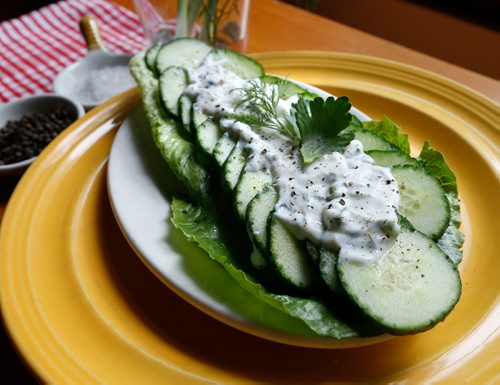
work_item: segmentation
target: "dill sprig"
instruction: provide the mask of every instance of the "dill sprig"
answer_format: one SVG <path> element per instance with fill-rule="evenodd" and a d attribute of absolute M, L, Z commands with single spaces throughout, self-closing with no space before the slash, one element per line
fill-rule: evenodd
<path fill-rule="evenodd" d="M 243 93 L 242 97 L 236 107 L 236 110 L 243 106 L 252 112 L 247 114 L 241 113 L 232 113 L 228 116 L 253 127 L 265 127 L 277 130 L 293 139 L 296 145 L 298 143 L 298 134 L 293 124 L 284 117 L 280 119 L 278 111 L 278 103 L 284 96 L 285 82 L 280 79 L 274 83 L 268 84 L 258 80 L 254 80 L 250 81 L 248 87 L 239 90 Z"/>

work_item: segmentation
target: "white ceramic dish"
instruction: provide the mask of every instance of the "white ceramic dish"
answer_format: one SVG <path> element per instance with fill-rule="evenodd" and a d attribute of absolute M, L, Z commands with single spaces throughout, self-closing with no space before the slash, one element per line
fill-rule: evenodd
<path fill-rule="evenodd" d="M 91 51 L 81 60 L 67 67 L 54 78 L 53 87 L 55 93 L 66 96 L 75 98 L 88 110 L 96 106 L 97 105 L 84 100 L 80 100 L 78 94 L 75 90 L 75 86 L 77 83 L 75 79 L 86 77 L 91 71 L 101 69 L 107 67 L 126 67 L 130 61 L 131 55 L 109 53 L 104 50 L 97 49 Z"/>
<path fill-rule="evenodd" d="M 99 103 L 85 100 L 85 96 L 81 94 L 80 88 L 82 79 L 88 79 L 92 71 L 98 70 L 109 67 L 127 67 L 132 55 L 111 53 L 106 50 L 100 36 L 100 29 L 97 21 L 93 16 L 87 15 L 80 20 L 80 27 L 83 36 L 86 41 L 89 51 L 84 58 L 67 67 L 54 78 L 53 87 L 55 93 L 77 99 L 88 111 Z M 113 90 L 115 94 L 126 90 Z M 133 82 L 130 76 L 130 82 Z M 106 100 L 100 100 L 101 103 Z"/>
<path fill-rule="evenodd" d="M 159 154 L 149 134 L 149 126 L 141 108 L 137 108 L 129 115 L 120 128 L 113 142 L 108 165 L 108 192 L 115 216 L 122 231 L 132 247 L 143 261 L 164 283 L 189 302 L 214 317 L 241 330 L 272 340 L 300 346 L 331 348 L 340 348 L 366 345 L 390 338 L 386 335 L 372 338 L 337 340 L 317 337 L 298 321 L 287 315 L 256 299 L 239 286 L 217 263 L 209 260 L 195 244 L 189 242 L 169 224 L 170 197 L 178 194 L 184 189 L 176 184 L 176 180 Z M 209 285 L 196 273 L 195 268 L 189 266 L 195 259 L 197 264 L 205 265 L 200 269 L 210 269 L 207 275 L 211 277 L 218 274 L 221 290 Z M 362 120 L 369 119 L 366 115 L 354 109 L 354 114 Z M 234 298 L 238 298 L 238 302 L 247 304 L 236 309 L 233 305 Z M 309 89 L 323 96 L 330 96 L 319 89 Z M 300 335 L 296 334 L 298 329 L 302 329 Z"/>
<path fill-rule="evenodd" d="M 70 98 L 58 95 L 48 94 L 42 94 L 21 98 L 0 106 L 0 129 L 2 129 L 8 121 L 20 119 L 23 115 L 50 111 L 58 107 L 62 107 L 68 110 L 74 122 L 85 114 L 85 112 L 81 104 Z M 12 175 L 19 174 L 25 170 L 36 158 L 36 156 L 16 163 L 4 165 L 0 165 L 0 175 Z"/>

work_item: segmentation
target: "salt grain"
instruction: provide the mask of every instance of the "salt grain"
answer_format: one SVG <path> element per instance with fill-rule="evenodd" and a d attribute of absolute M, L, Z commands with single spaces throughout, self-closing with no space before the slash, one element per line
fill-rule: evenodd
<path fill-rule="evenodd" d="M 85 105 L 98 105 L 110 98 L 135 86 L 134 80 L 130 74 L 128 67 L 124 66 L 110 66 L 92 70 L 84 74 L 76 74 L 69 77 L 66 86 L 68 90 L 71 90 L 69 95 L 80 102 Z"/>

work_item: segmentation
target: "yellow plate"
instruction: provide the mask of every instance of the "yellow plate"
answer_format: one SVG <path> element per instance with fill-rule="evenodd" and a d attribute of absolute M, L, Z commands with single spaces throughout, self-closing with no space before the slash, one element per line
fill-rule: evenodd
<path fill-rule="evenodd" d="M 320 87 L 336 95 L 346 94 L 358 108 L 377 119 L 387 114 L 410 134 L 415 150 L 427 139 L 442 151 L 458 178 L 466 237 L 462 265 L 463 295 L 457 307 L 445 321 L 429 331 L 415 336 L 401 337 L 373 346 L 343 350 L 321 350 L 292 347 L 271 342 L 240 332 L 209 317 L 179 298 L 150 273 L 127 245 L 113 218 L 106 192 L 106 162 L 117 124 L 139 99 L 135 90 L 117 97 L 76 123 L 48 147 L 21 180 L 6 210 L 0 236 L 0 297 L 5 324 L 22 355 L 40 379 L 50 383 L 102 383 L 133 384 L 230 382 L 235 383 L 264 382 L 341 382 L 398 381 L 407 383 L 438 382 L 494 383 L 499 370 L 498 327 L 500 314 L 497 251 L 500 210 L 498 173 L 499 107 L 494 102 L 454 82 L 408 66 L 369 57 L 319 52 L 286 52 L 254 55 L 270 72 L 288 76 Z"/>

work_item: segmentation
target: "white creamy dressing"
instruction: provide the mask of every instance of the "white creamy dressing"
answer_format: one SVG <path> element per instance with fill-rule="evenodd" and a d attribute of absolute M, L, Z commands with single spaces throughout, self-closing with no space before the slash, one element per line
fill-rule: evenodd
<path fill-rule="evenodd" d="M 318 245 L 339 252 L 339 259 L 346 259 L 368 264 L 375 263 L 395 242 L 399 229 L 396 211 L 399 203 L 399 191 L 397 183 L 388 168 L 374 165 L 373 159 L 364 153 L 362 143 L 355 139 L 348 145 L 343 153 L 335 152 L 324 156 L 307 166 L 303 166 L 299 149 L 293 146 L 293 141 L 276 130 L 263 127 L 257 129 L 236 120 L 228 118 L 223 114 L 234 112 L 241 113 L 255 106 L 240 105 L 244 89 L 249 83 L 225 69 L 221 62 L 207 60 L 199 67 L 189 71 L 190 84 L 185 91 L 195 102 L 194 107 L 202 110 L 205 114 L 219 119 L 220 126 L 238 139 L 238 146 L 247 149 L 249 154 L 247 168 L 253 171 L 266 170 L 271 172 L 279 192 L 279 199 L 275 207 L 275 215 L 300 239 L 308 239 Z M 278 107 L 279 118 L 291 120 L 291 105 L 297 101 L 296 96 L 286 100 L 280 100 Z"/>
<path fill-rule="evenodd" d="M 195 100 L 195 106 L 205 114 L 211 116 L 219 116 L 224 113 L 234 111 L 234 106 L 240 101 L 243 94 L 243 88 L 247 85 L 248 81 L 244 80 L 225 68 L 222 61 L 216 61 L 209 55 L 201 65 L 197 68 L 188 70 L 188 75 L 190 83 L 184 92 L 193 100 Z"/>

